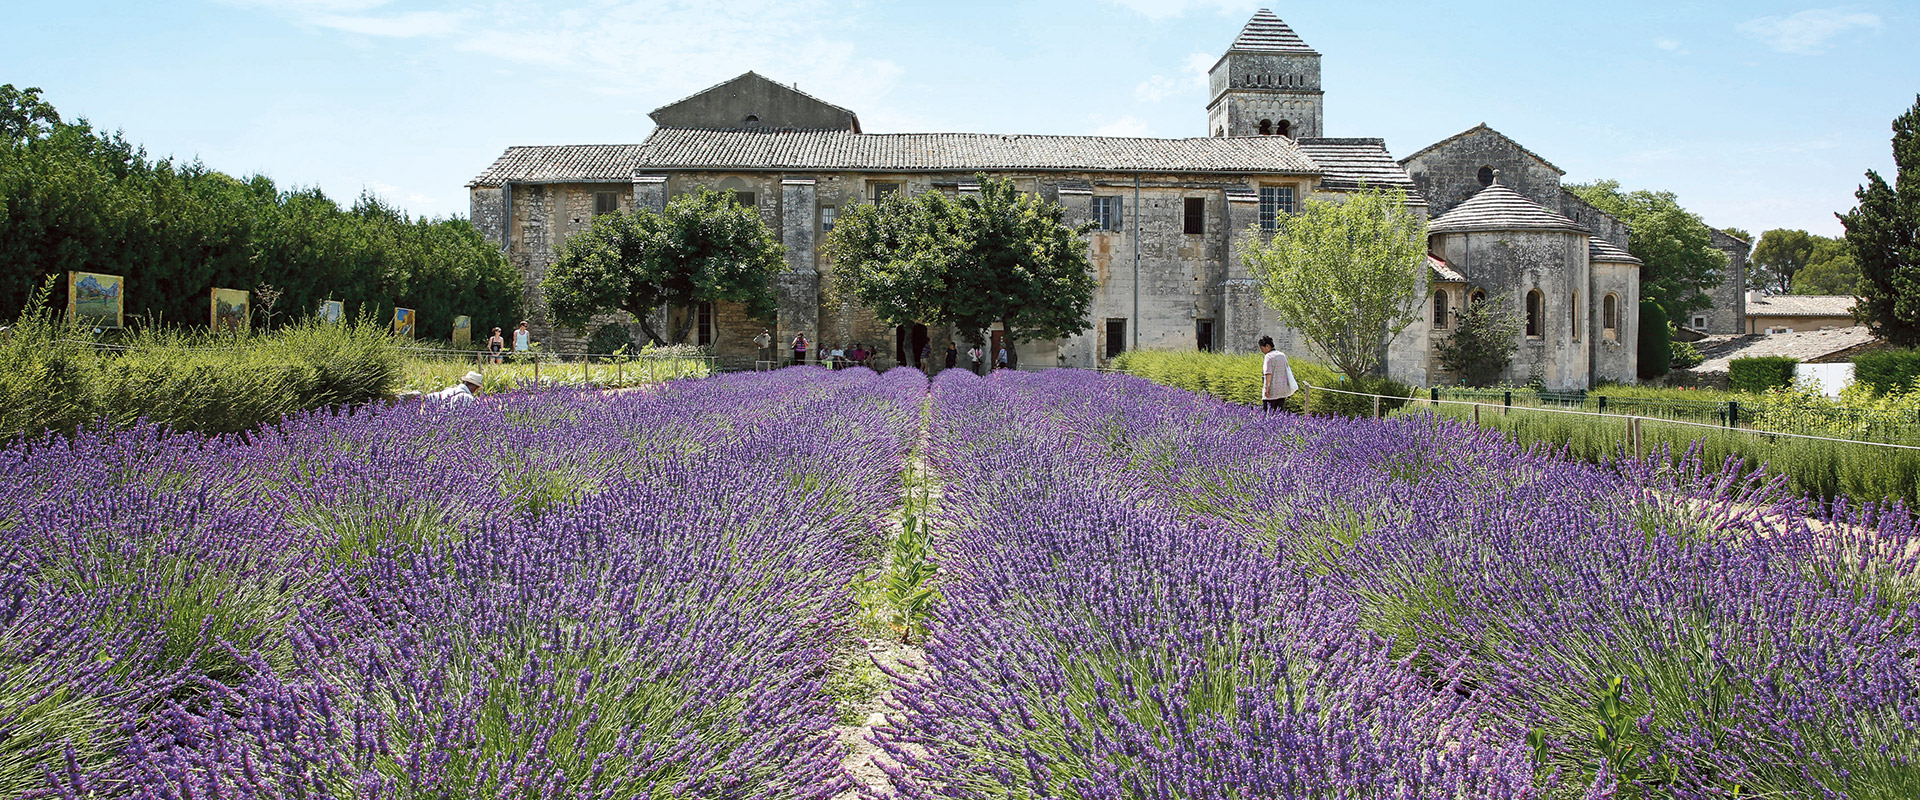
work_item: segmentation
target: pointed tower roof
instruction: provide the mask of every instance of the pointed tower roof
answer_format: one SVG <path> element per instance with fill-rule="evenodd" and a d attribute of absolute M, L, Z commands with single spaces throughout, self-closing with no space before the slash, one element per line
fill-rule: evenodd
<path fill-rule="evenodd" d="M 1317 54 L 1284 22 L 1271 11 L 1263 8 L 1257 11 L 1250 21 L 1245 25 L 1229 50 L 1264 52 L 1286 52 L 1310 54 Z"/>
<path fill-rule="evenodd" d="M 1564 216 L 1554 212 L 1500 183 L 1496 174 L 1495 181 L 1464 202 L 1431 221 L 1428 227 L 1430 233 L 1454 233 L 1500 231 L 1560 231 L 1591 234 L 1590 230 Z"/>

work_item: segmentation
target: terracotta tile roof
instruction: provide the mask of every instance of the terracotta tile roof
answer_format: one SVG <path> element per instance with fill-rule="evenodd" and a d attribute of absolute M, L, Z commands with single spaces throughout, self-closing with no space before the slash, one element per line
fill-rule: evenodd
<path fill-rule="evenodd" d="M 1429 253 L 1427 263 L 1432 273 L 1431 280 L 1437 282 L 1467 283 L 1466 278 L 1454 269 L 1444 260 L 1433 254 Z"/>
<path fill-rule="evenodd" d="M 1427 153 L 1473 134 L 1484 132 L 1489 133 L 1505 141 L 1521 152 L 1560 174 L 1565 176 L 1565 172 L 1538 154 L 1530 150 L 1511 138 L 1493 129 L 1484 122 L 1483 123 L 1442 140 L 1400 160 L 1403 165 Z"/>
<path fill-rule="evenodd" d="M 1231 50 L 1267 52 L 1315 53 L 1293 30 L 1270 10 L 1261 8 L 1243 28 L 1231 46 Z"/>
<path fill-rule="evenodd" d="M 1334 191 L 1354 191 L 1364 188 L 1397 188 L 1407 192 L 1409 204 L 1422 205 L 1427 203 L 1408 174 L 1389 154 L 1382 139 L 1372 138 L 1305 138 L 1296 142 L 1312 161 L 1324 170 L 1321 185 Z"/>
<path fill-rule="evenodd" d="M 1588 229 L 1561 215 L 1504 186 L 1497 181 L 1429 223 L 1429 232 L 1448 233 L 1494 231 L 1521 231 L 1532 230 L 1589 233 Z"/>
<path fill-rule="evenodd" d="M 1595 235 L 1589 239 L 1589 262 L 1622 263 L 1641 265 L 1645 262 L 1618 247 L 1611 242 Z"/>
<path fill-rule="evenodd" d="M 1775 295 L 1748 301 L 1746 305 L 1746 315 L 1750 317 L 1761 316 L 1826 316 L 1851 318 L 1853 308 L 1857 302 L 1857 298 L 1851 296 Z"/>
<path fill-rule="evenodd" d="M 613 145 L 514 146 L 509 148 L 489 167 L 468 183 L 469 187 L 498 186 L 508 181 L 531 183 L 556 182 L 629 181 L 643 145 Z"/>
<path fill-rule="evenodd" d="M 890 172 L 1004 170 L 1083 171 L 1224 172 L 1254 174 L 1318 174 L 1319 167 L 1291 140 L 1280 136 L 1178 139 L 955 133 L 897 134 L 860 134 L 842 131 L 720 131 L 660 128 L 648 140 L 633 167 L 639 169 L 820 170 Z"/>
<path fill-rule="evenodd" d="M 1765 356 L 1789 356 L 1811 364 L 1845 355 L 1847 351 L 1873 344 L 1877 341 L 1866 326 L 1850 326 L 1820 331 L 1797 332 L 1782 334 L 1754 334 L 1709 336 L 1694 343 L 1706 361 L 1694 368 L 1695 372 L 1728 372 L 1731 361 L 1737 358 Z"/>

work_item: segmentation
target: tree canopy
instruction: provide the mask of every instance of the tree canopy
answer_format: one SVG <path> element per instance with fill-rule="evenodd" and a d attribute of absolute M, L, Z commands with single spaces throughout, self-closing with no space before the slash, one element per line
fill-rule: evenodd
<path fill-rule="evenodd" d="M 1453 312 L 1455 321 L 1452 333 L 1436 347 L 1442 369 L 1459 376 L 1466 385 L 1478 387 L 1490 386 L 1497 382 L 1518 349 L 1525 320 L 1505 296 L 1492 296 Z"/>
<path fill-rule="evenodd" d="M 1813 254 L 1808 263 L 1795 276 L 1792 286 L 1792 293 L 1806 295 L 1836 295 L 1853 296 L 1859 294 L 1862 278 L 1851 248 L 1845 238 L 1815 236 Z"/>
<path fill-rule="evenodd" d="M 1587 184 L 1570 184 L 1565 188 L 1595 207 L 1628 223 L 1632 229 L 1629 252 L 1644 262 L 1640 272 L 1641 296 L 1661 304 L 1669 319 L 1684 319 L 1689 312 L 1711 306 L 1708 290 L 1721 283 L 1729 262 L 1726 254 L 1712 246 L 1712 230 L 1700 218 L 1680 206 L 1674 193 L 1643 190 L 1623 193 L 1617 181 L 1603 180 Z"/>
<path fill-rule="evenodd" d="M 64 122 L 37 90 L 0 86 L 0 265 L 0 318 L 13 319 L 48 278 L 73 270 L 126 275 L 125 309 L 133 322 L 206 325 L 211 287 L 258 290 L 269 284 L 281 293 L 272 321 L 286 321 L 311 314 L 323 299 L 343 300 L 348 315 L 388 320 L 395 305 L 416 309 L 420 332 L 450 332 L 455 315 L 470 315 L 474 325 L 512 325 L 520 313 L 521 279 L 500 252 L 464 220 L 414 218 L 368 194 L 345 210 L 317 189 L 280 189 L 267 177 L 236 178 L 194 163 L 151 158 L 120 135 L 96 131 L 86 120 Z"/>
<path fill-rule="evenodd" d="M 1010 179 L 979 175 L 980 190 L 955 199 L 934 191 L 906 198 L 897 194 L 878 204 L 856 207 L 839 218 L 825 245 L 836 274 L 834 287 L 845 297 L 873 309 L 881 321 L 893 325 L 954 325 L 969 342 L 981 344 L 983 332 L 999 322 L 1009 339 L 1019 342 L 1062 338 L 1089 330 L 1088 316 L 1097 281 L 1092 272 L 1085 235 L 1092 225 L 1068 226 L 1061 206 L 1018 190 Z"/>
<path fill-rule="evenodd" d="M 620 310 L 633 315 L 656 345 L 684 343 L 696 320 L 693 314 L 684 315 L 680 323 L 664 335 L 653 326 L 652 313 L 662 307 L 690 308 L 702 303 L 725 301 L 741 303 L 754 318 L 771 319 L 777 307 L 772 280 L 785 269 L 785 250 L 754 208 L 736 202 L 732 194 L 706 190 L 673 198 L 662 212 L 644 209 L 598 215 L 589 230 L 570 237 L 540 286 L 556 323 L 583 329 L 593 316 Z"/>
<path fill-rule="evenodd" d="M 1920 345 L 1920 96 L 1913 107 L 1893 121 L 1892 146 L 1897 173 L 1891 186 L 1875 170 L 1866 172 L 1867 183 L 1856 190 L 1857 205 L 1851 212 L 1840 215 L 1862 279 L 1859 285 L 1861 300 L 1855 312 L 1876 335 L 1899 346 Z"/>
<path fill-rule="evenodd" d="M 1749 286 L 1781 294 L 1790 293 L 1796 275 L 1808 264 L 1813 256 L 1818 237 L 1803 230 L 1775 229 L 1763 232 L 1751 255 Z"/>
<path fill-rule="evenodd" d="M 1420 288 L 1427 250 L 1426 219 L 1408 210 L 1403 190 L 1361 192 L 1337 201 L 1308 199 L 1300 214 L 1282 218 L 1279 229 L 1268 238 L 1253 230 L 1245 259 L 1265 298 L 1284 323 L 1302 333 L 1338 370 L 1357 381 L 1377 366 L 1386 343 L 1412 323 L 1418 312 L 1414 302 Z"/>

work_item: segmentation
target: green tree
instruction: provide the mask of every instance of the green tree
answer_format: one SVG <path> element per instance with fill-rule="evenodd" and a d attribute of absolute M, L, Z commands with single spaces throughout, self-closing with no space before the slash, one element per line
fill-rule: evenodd
<path fill-rule="evenodd" d="M 1669 319 L 1684 318 L 1689 312 L 1711 306 L 1707 290 L 1720 284 L 1729 262 L 1725 253 L 1712 247 L 1712 231 L 1700 218 L 1680 206 L 1674 193 L 1640 190 L 1623 194 L 1617 181 L 1603 180 L 1587 184 L 1570 184 L 1565 188 L 1590 204 L 1626 222 L 1631 226 L 1630 253 L 1644 262 L 1640 275 L 1641 297 L 1659 302 Z"/>
<path fill-rule="evenodd" d="M 1721 228 L 1721 232 L 1750 243 L 1754 241 L 1753 236 L 1746 230 L 1735 227 Z"/>
<path fill-rule="evenodd" d="M 640 209 L 597 216 L 590 229 L 570 238 L 540 286 L 557 323 L 583 330 L 593 316 L 618 310 L 634 315 L 654 344 L 684 343 L 696 318 L 690 313 L 665 336 L 655 329 L 650 315 L 662 307 L 690 308 L 702 303 L 726 301 L 742 303 L 753 318 L 770 319 L 776 311 L 773 278 L 785 269 L 784 248 L 754 209 L 735 201 L 732 194 L 704 190 L 674 198 L 661 213 Z"/>
<path fill-rule="evenodd" d="M 1664 308 L 1660 303 L 1652 300 L 1641 300 L 1638 339 L 1638 376 L 1643 379 L 1656 378 L 1669 372 L 1672 359 L 1671 343 L 1673 332 Z"/>
<path fill-rule="evenodd" d="M 1363 191 L 1336 201 L 1309 199 L 1300 214 L 1283 218 L 1279 230 L 1267 238 L 1254 230 L 1244 261 L 1259 283 L 1267 303 L 1278 312 L 1282 322 L 1303 334 L 1336 368 L 1357 382 L 1378 364 L 1386 344 L 1417 317 L 1415 303 L 1427 250 L 1426 221 L 1408 209 L 1404 191 Z"/>
<path fill-rule="evenodd" d="M 1809 263 L 1814 253 L 1816 237 L 1804 230 L 1786 229 L 1772 229 L 1764 232 L 1751 254 L 1749 286 L 1780 294 L 1788 293 L 1792 287 L 1795 276 Z"/>
<path fill-rule="evenodd" d="M 1862 276 L 1846 239 L 1816 236 L 1813 255 L 1808 264 L 1795 275 L 1792 290 L 1793 294 L 1854 296 L 1858 294 Z"/>
<path fill-rule="evenodd" d="M 1450 336 L 1437 346 L 1441 368 L 1458 376 L 1469 386 L 1482 387 L 1496 384 L 1519 346 L 1519 337 L 1524 324 L 1523 318 L 1505 296 L 1495 296 L 1468 306 L 1465 310 L 1454 312 L 1455 325 Z"/>
<path fill-rule="evenodd" d="M 1088 259 L 1087 225 L 1067 226 L 1064 209 L 1035 195 L 1019 192 L 1011 179 L 979 175 L 981 190 L 954 201 L 934 192 L 856 208 L 838 220 L 826 243 L 837 274 L 835 288 L 849 299 L 874 309 L 881 321 L 895 325 L 952 323 L 971 344 L 982 344 L 984 332 L 998 322 L 1011 342 L 1059 339 L 1089 330 L 1089 313 L 1097 282 Z"/>
<path fill-rule="evenodd" d="M 1862 278 L 1856 315 L 1878 336 L 1899 346 L 1920 345 L 1920 96 L 1913 107 L 1894 120 L 1892 143 L 1896 168 L 1895 183 L 1890 186 L 1876 171 L 1867 171 L 1867 183 L 1856 191 L 1857 207 L 1840 217 Z"/>

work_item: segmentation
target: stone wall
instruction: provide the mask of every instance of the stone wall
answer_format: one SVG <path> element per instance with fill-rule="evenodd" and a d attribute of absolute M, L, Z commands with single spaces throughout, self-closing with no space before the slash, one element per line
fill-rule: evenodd
<path fill-rule="evenodd" d="M 1587 259 L 1587 238 L 1584 234 L 1527 231 L 1442 234 L 1434 236 L 1433 248 L 1474 286 L 1486 291 L 1489 298 L 1503 296 L 1524 319 L 1529 291 L 1538 289 L 1542 294 L 1542 317 L 1535 337 L 1522 332 L 1520 346 L 1503 377 L 1508 383 L 1525 384 L 1538 377 L 1547 389 L 1559 391 L 1585 388 L 1589 382 L 1589 352 L 1584 325 L 1576 328 L 1571 309 L 1576 308 L 1576 291 L 1584 295 L 1590 283 Z"/>
<path fill-rule="evenodd" d="M 1563 208 L 1559 170 L 1522 149 L 1510 139 L 1490 129 L 1481 128 L 1471 131 L 1408 159 L 1403 165 L 1429 204 L 1429 213 L 1436 218 L 1475 195 L 1485 186 L 1478 179 L 1480 168 L 1488 167 L 1498 172 L 1502 184 L 1550 209 Z"/>
<path fill-rule="evenodd" d="M 1710 334 L 1735 334 L 1747 332 L 1745 306 L 1750 243 L 1715 229 L 1711 244 L 1728 256 L 1728 263 L 1721 282 L 1707 291 L 1713 305 L 1700 313 L 1707 316 L 1706 332 Z"/>
<path fill-rule="evenodd" d="M 1593 374 L 1594 382 L 1633 383 L 1637 381 L 1637 349 L 1639 294 L 1639 267 L 1633 264 L 1610 262 L 1592 263 L 1592 301 L 1589 306 Z M 1604 301 L 1609 294 L 1616 299 L 1617 325 L 1610 335 L 1604 326 Z"/>
<path fill-rule="evenodd" d="M 1211 103 L 1208 109 L 1208 134 L 1216 136 L 1260 136 L 1259 122 L 1263 119 L 1289 122 L 1289 138 L 1317 138 L 1324 135 L 1324 97 L 1321 85 L 1320 55 L 1299 53 L 1261 53 L 1234 51 L 1228 53 L 1209 73 Z"/>

